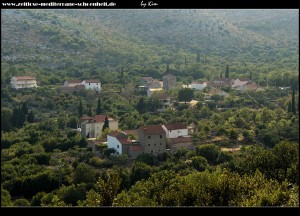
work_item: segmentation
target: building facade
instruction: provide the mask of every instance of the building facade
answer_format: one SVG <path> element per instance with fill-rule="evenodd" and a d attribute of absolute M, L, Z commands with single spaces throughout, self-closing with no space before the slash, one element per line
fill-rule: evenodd
<path fill-rule="evenodd" d="M 96 91 L 99 92 L 102 90 L 101 85 L 101 84 L 100 80 L 96 79 L 92 79 L 94 80 L 85 80 L 81 83 L 84 85 L 85 89 L 91 89 Z"/>
<path fill-rule="evenodd" d="M 37 87 L 37 82 L 35 77 L 29 76 L 15 76 L 11 78 L 11 86 L 16 89 L 28 88 L 32 88 Z"/>
<path fill-rule="evenodd" d="M 206 86 L 207 88 L 207 82 L 193 81 L 191 84 L 191 88 L 194 89 L 199 90 L 203 90 Z"/>
<path fill-rule="evenodd" d="M 142 126 L 137 129 L 138 138 L 137 136 L 138 141 L 142 147 L 143 148 L 143 152 L 146 153 L 156 155 L 165 152 L 166 146 L 166 135 L 164 130 L 161 125 L 149 125 L 145 126 Z"/>
<path fill-rule="evenodd" d="M 129 139 L 127 135 L 124 134 L 119 132 L 114 131 L 108 134 L 107 135 L 107 142 L 108 148 L 111 148 L 115 150 L 116 151 L 116 155 L 120 155 L 125 154 L 129 155 L 129 147 L 130 147 L 132 143 L 131 139 Z"/>
<path fill-rule="evenodd" d="M 83 116 L 81 119 L 81 135 L 85 137 L 92 138 L 96 138 L 100 136 L 102 132 L 103 127 L 106 116 L 107 115 L 97 115 L 93 117 L 87 116 Z M 108 116 L 109 125 L 109 129 L 114 131 L 118 129 L 118 120 L 112 118 Z"/>
<path fill-rule="evenodd" d="M 188 136 L 188 130 L 187 126 L 181 123 L 175 123 L 173 124 L 166 124 L 162 125 L 162 127 L 164 130 L 166 134 L 166 137 L 167 139 L 172 138 L 176 138 L 184 136 Z"/>
<path fill-rule="evenodd" d="M 176 76 L 170 75 L 172 74 L 168 74 L 162 77 L 163 83 L 163 89 L 166 90 L 174 89 L 175 88 L 177 83 L 176 80 Z"/>

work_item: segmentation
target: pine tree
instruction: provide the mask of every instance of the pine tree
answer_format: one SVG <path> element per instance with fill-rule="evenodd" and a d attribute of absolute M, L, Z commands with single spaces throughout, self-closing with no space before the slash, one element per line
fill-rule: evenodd
<path fill-rule="evenodd" d="M 90 107 L 86 110 L 88 110 L 87 113 L 88 116 L 93 116 L 91 107 Z"/>
<path fill-rule="evenodd" d="M 107 128 L 109 128 L 109 125 L 108 116 L 106 115 L 104 123 L 102 130 L 103 131 Z"/>
<path fill-rule="evenodd" d="M 288 112 L 291 113 L 292 111 L 292 106 L 291 101 L 289 101 L 288 106 Z"/>
<path fill-rule="evenodd" d="M 102 113 L 101 101 L 100 96 L 98 99 L 96 111 L 96 115 L 98 115 Z"/>
<path fill-rule="evenodd" d="M 295 114 L 296 114 L 295 99 L 295 90 L 293 87 L 292 95 L 291 110 L 292 113 Z"/>
<path fill-rule="evenodd" d="M 28 115 L 28 109 L 27 104 L 28 103 L 24 102 L 22 104 L 22 112 L 26 115 Z"/>
<path fill-rule="evenodd" d="M 227 64 L 225 74 L 225 78 L 229 78 L 229 66 Z"/>
<path fill-rule="evenodd" d="M 166 74 L 169 73 L 170 68 L 169 70 L 169 64 L 167 64 L 166 69 L 166 73 L 165 71 Z"/>
<path fill-rule="evenodd" d="M 221 78 L 223 78 L 223 72 L 221 70 L 220 77 Z"/>
<path fill-rule="evenodd" d="M 31 111 L 28 113 L 27 120 L 29 123 L 33 123 L 34 121 L 34 115 L 33 111 Z"/>
<path fill-rule="evenodd" d="M 82 117 L 83 113 L 83 108 L 81 100 L 80 100 L 78 108 L 78 112 L 80 117 Z"/>
<path fill-rule="evenodd" d="M 136 108 L 140 114 L 143 114 L 145 111 L 146 104 L 143 97 L 141 97 L 138 102 L 136 106 Z"/>

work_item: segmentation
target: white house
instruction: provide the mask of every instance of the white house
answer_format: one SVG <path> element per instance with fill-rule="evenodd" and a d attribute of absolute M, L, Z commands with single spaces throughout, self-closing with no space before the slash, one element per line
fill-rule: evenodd
<path fill-rule="evenodd" d="M 183 136 L 188 136 L 188 130 L 187 126 L 181 123 L 176 123 L 172 124 L 166 124 L 162 125 L 162 127 L 166 133 L 166 138 L 177 138 Z"/>
<path fill-rule="evenodd" d="M 37 82 L 35 77 L 29 76 L 15 76 L 11 78 L 11 83 L 12 87 L 16 89 L 29 88 L 37 87 Z"/>
<path fill-rule="evenodd" d="M 116 155 L 129 154 L 129 147 L 131 146 L 132 142 L 128 137 L 128 136 L 124 134 L 119 132 L 114 131 L 108 134 L 107 135 L 107 144 L 108 148 L 110 148 L 115 149 L 116 153 Z"/>
<path fill-rule="evenodd" d="M 106 115 L 97 115 L 93 117 L 87 116 L 83 116 L 81 119 L 81 134 L 83 137 L 96 138 L 100 136 L 102 132 L 103 126 L 105 121 Z M 109 125 L 109 129 L 112 130 L 117 130 L 118 128 L 118 120 L 112 118 L 108 116 Z"/>
<path fill-rule="evenodd" d="M 203 90 L 206 86 L 207 88 L 207 82 L 203 81 L 205 82 L 195 81 L 193 81 L 191 84 L 191 88 L 194 89 L 199 90 Z"/>
<path fill-rule="evenodd" d="M 91 79 L 93 80 L 85 80 L 81 83 L 84 85 L 85 89 L 90 89 L 95 90 L 99 92 L 101 91 L 101 84 L 100 80 L 96 79 Z"/>

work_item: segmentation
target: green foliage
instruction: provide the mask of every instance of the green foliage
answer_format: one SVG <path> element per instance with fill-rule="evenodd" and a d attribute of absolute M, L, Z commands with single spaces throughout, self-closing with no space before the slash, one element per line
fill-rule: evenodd
<path fill-rule="evenodd" d="M 220 153 L 221 152 L 219 147 L 213 144 L 203 144 L 205 145 L 201 145 L 197 146 L 196 151 L 197 155 L 201 156 L 207 159 L 207 161 L 211 164 L 217 163 L 216 162 L 218 157 Z"/>
<path fill-rule="evenodd" d="M 28 200 L 24 199 L 18 199 L 14 201 L 14 206 L 20 206 L 21 207 L 30 206 L 30 202 Z"/>
<path fill-rule="evenodd" d="M 94 183 L 96 181 L 95 176 L 95 170 L 91 167 L 84 163 L 80 163 L 77 167 L 74 173 L 73 180 L 73 181 L 75 184 L 84 183 Z"/>
<path fill-rule="evenodd" d="M 178 93 L 178 100 L 180 101 L 184 101 L 185 103 L 191 101 L 194 97 L 194 90 L 189 88 L 182 88 L 184 89 L 180 89 Z"/>
<path fill-rule="evenodd" d="M 9 191 L 6 190 L 2 188 L 2 185 L 1 188 L 1 207 L 6 207 L 13 206 L 13 204 L 11 200 L 11 197 Z"/>

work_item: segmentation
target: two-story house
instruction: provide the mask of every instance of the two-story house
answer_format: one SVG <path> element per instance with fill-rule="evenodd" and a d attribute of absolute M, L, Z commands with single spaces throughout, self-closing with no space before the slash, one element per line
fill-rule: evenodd
<path fill-rule="evenodd" d="M 207 88 L 207 82 L 203 81 L 204 82 L 198 81 L 193 81 L 191 84 L 191 88 L 197 90 L 203 90 L 206 86 Z"/>
<path fill-rule="evenodd" d="M 96 138 L 100 136 L 102 132 L 103 126 L 105 121 L 106 115 L 97 115 L 93 117 L 87 116 L 83 116 L 81 119 L 81 135 L 85 137 L 92 138 Z M 107 116 L 109 123 L 109 129 L 114 131 L 118 129 L 118 120 L 111 117 Z"/>
<path fill-rule="evenodd" d="M 142 126 L 137 129 L 137 139 L 139 143 L 142 147 L 144 153 L 147 153 L 156 155 L 165 152 L 166 146 L 166 135 L 164 130 L 161 125 L 145 125 L 147 126 Z"/>
<path fill-rule="evenodd" d="M 37 87 L 37 82 L 35 77 L 29 76 L 15 76 L 11 78 L 11 86 L 16 89 L 29 88 Z"/>

